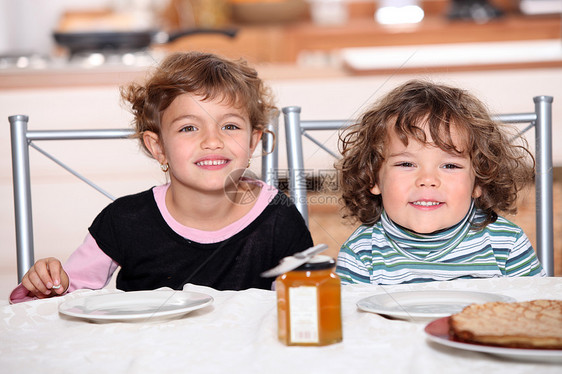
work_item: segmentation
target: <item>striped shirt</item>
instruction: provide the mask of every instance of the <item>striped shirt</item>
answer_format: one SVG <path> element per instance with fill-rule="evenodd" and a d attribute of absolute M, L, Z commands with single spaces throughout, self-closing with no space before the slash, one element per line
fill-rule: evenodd
<path fill-rule="evenodd" d="M 460 278 L 486 278 L 508 276 L 545 276 L 546 274 L 539 261 L 528 238 L 520 227 L 502 217 L 480 230 L 471 228 L 470 223 L 482 219 L 484 213 L 473 209 L 474 214 L 469 213 L 463 222 L 443 232 L 437 234 L 423 235 L 410 232 L 396 225 L 383 213 L 380 220 L 372 226 L 361 225 L 341 247 L 338 257 L 336 273 L 340 276 L 342 284 L 364 283 L 381 284 L 395 284 L 450 280 Z"/>

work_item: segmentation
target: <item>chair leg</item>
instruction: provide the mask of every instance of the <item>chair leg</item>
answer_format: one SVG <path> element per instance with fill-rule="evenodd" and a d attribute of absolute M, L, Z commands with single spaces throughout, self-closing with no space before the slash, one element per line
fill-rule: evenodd
<path fill-rule="evenodd" d="M 34 252 L 31 199 L 29 161 L 29 152 L 27 136 L 27 132 L 28 116 L 21 115 L 9 116 L 11 133 L 12 159 L 14 199 L 17 259 L 17 267 L 18 281 L 19 283 L 28 270 L 34 263 Z"/>
<path fill-rule="evenodd" d="M 308 226 L 308 211 L 307 202 L 306 179 L 302 148 L 302 143 L 300 121 L 300 116 L 301 108 L 297 106 L 283 107 L 284 120 L 287 143 L 287 153 L 289 172 L 289 189 L 291 198 Z"/>
<path fill-rule="evenodd" d="M 552 149 L 552 106 L 553 98 L 549 96 L 536 96 L 534 100 L 537 117 L 535 125 L 536 159 L 536 220 L 537 242 L 537 255 L 548 276 L 554 276 L 554 257 L 553 234 L 553 172 Z"/>

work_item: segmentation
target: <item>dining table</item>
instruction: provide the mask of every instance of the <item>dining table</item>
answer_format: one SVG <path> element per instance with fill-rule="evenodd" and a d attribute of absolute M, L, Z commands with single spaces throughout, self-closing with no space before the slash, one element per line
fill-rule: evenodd
<path fill-rule="evenodd" d="M 452 346 L 445 339 L 441 342 L 426 331 L 430 324 L 442 318 L 438 315 L 394 314 L 390 305 L 382 305 L 383 311 L 365 310 L 364 301 L 384 295 L 400 304 L 404 298 L 422 295 L 431 304 L 431 297 L 445 291 L 451 294 L 491 294 L 517 301 L 540 299 L 562 299 L 562 277 L 500 277 L 487 279 L 469 279 L 383 286 L 367 284 L 345 285 L 341 286 L 341 306 L 343 337 L 341 342 L 324 346 L 286 346 L 278 340 L 276 292 L 272 290 L 250 289 L 239 291 L 221 291 L 188 283 L 182 291 L 167 291 L 206 296 L 208 301 L 197 308 L 181 315 L 125 320 L 98 320 L 94 317 L 69 315 L 64 308 L 74 302 L 102 295 L 122 295 L 123 291 L 113 289 L 79 290 L 63 296 L 11 304 L 6 299 L 0 300 L 0 373 L 292 373 L 432 373 L 531 373 L 535 374 L 562 373 L 562 350 L 553 350 L 544 355 L 530 353 L 518 354 L 517 348 L 504 348 L 509 354 L 498 353 L 493 349 L 475 350 L 465 345 Z M 397 305 L 397 310 L 408 310 Z"/>

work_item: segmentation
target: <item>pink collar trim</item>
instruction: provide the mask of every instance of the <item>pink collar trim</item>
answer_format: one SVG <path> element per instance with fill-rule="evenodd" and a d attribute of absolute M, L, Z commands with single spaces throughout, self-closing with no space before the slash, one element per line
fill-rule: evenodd
<path fill-rule="evenodd" d="M 265 184 L 263 181 L 251 179 L 244 179 L 248 182 L 261 186 L 261 190 L 256 202 L 250 211 L 243 217 L 229 225 L 216 231 L 207 231 L 196 229 L 182 225 L 172 217 L 167 208 L 165 202 L 165 196 L 170 184 L 166 184 L 154 187 L 153 190 L 154 197 L 159 210 L 167 224 L 179 235 L 195 242 L 206 244 L 219 242 L 229 238 L 241 231 L 254 221 L 265 209 L 278 192 L 275 187 Z"/>

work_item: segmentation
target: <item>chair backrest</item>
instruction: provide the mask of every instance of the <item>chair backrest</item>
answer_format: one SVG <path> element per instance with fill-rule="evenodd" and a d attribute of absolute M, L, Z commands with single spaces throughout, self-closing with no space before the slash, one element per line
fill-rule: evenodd
<path fill-rule="evenodd" d="M 552 132 L 552 106 L 553 98 L 549 96 L 537 96 L 533 98 L 535 111 L 526 113 L 501 114 L 493 116 L 497 120 L 505 123 L 520 124 L 529 124 L 520 131 L 523 133 L 534 127 L 535 131 L 535 142 L 536 176 L 535 180 L 536 200 L 536 222 L 537 254 L 549 277 L 554 275 L 553 223 L 553 189 Z M 289 106 L 282 109 L 285 127 L 288 164 L 289 170 L 289 195 L 308 224 L 308 212 L 306 180 L 303 151 L 302 138 L 304 136 L 334 157 L 339 157 L 317 140 L 311 136 L 308 132 L 320 130 L 341 130 L 350 124 L 349 120 L 300 120 L 301 107 L 295 106 Z"/>
<path fill-rule="evenodd" d="M 33 141 L 60 140 L 90 140 L 113 139 L 126 139 L 133 135 L 133 129 L 62 130 L 46 130 L 36 131 L 28 130 L 29 117 L 25 115 L 15 115 L 9 117 L 11 136 L 13 180 L 17 261 L 18 283 L 34 262 L 34 249 L 32 215 L 30 166 L 29 155 L 29 147 L 33 148 L 72 174 L 110 199 L 115 199 L 112 195 L 90 180 L 36 145 Z M 277 186 L 277 152 L 273 151 L 273 147 L 278 125 L 278 112 L 271 120 L 262 138 L 262 148 L 264 152 L 262 159 L 262 179 L 267 183 L 273 186 Z"/>

